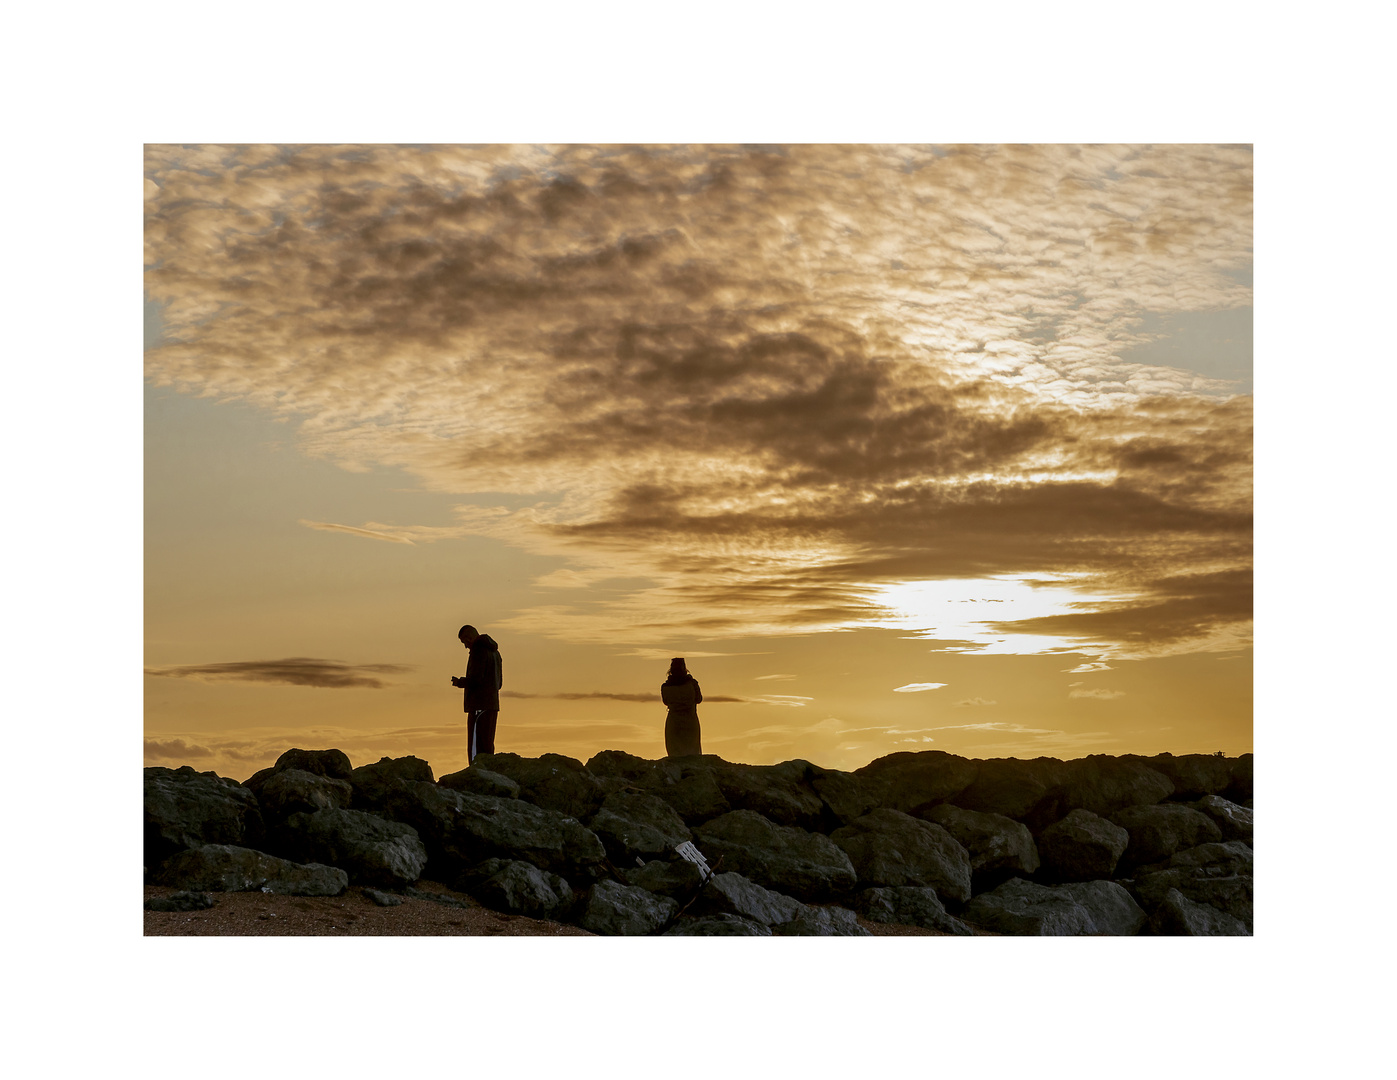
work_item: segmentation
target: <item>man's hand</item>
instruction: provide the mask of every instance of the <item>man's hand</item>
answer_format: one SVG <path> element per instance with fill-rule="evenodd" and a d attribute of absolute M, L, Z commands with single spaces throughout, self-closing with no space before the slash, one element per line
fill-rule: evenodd
<path fill-rule="evenodd" d="M 467 685 L 463 678 L 453 676 L 451 680 L 452 687 L 463 688 Z"/>

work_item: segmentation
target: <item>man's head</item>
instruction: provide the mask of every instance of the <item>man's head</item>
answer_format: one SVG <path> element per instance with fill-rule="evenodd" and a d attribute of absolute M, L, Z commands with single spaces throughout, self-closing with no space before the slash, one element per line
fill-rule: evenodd
<path fill-rule="evenodd" d="M 468 624 L 462 626 L 458 632 L 458 638 L 466 647 L 470 647 L 480 636 L 475 627 Z"/>

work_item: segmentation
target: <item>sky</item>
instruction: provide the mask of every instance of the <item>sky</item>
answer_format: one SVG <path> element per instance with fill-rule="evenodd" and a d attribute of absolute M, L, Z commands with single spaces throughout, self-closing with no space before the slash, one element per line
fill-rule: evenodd
<path fill-rule="evenodd" d="M 505 676 L 497 750 L 587 758 L 606 748 L 662 757 L 664 712 L 657 693 L 670 657 L 684 655 L 703 688 L 703 749 L 738 762 L 806 761 L 847 770 L 894 751 L 938 749 L 974 757 L 1252 751 L 1252 149 L 1247 146 L 541 145 L 148 145 L 145 149 L 145 761 L 245 778 L 292 746 L 342 748 L 355 764 L 414 753 L 441 775 L 466 766 L 457 628 L 468 621 L 500 642 Z"/>

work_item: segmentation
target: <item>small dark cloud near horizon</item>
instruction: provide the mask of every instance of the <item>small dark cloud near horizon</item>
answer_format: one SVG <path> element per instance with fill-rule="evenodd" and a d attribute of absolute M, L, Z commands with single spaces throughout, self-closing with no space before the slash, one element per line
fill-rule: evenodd
<path fill-rule="evenodd" d="M 146 674 L 161 677 L 194 679 L 200 681 L 242 681 L 303 686 L 318 688 L 359 688 L 380 689 L 389 684 L 374 676 L 382 674 L 398 674 L 414 670 L 410 665 L 384 664 L 348 664 L 343 661 L 300 657 L 277 660 L 258 660 L 144 669 Z"/>

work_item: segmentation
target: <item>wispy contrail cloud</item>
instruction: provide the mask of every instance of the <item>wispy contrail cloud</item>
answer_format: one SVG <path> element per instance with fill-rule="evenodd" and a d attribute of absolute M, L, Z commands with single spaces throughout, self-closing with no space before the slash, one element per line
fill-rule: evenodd
<path fill-rule="evenodd" d="M 242 681 L 293 685 L 320 688 L 362 688 L 379 689 L 387 685 L 375 675 L 403 673 L 412 670 L 412 666 L 389 664 L 368 664 L 352 665 L 336 660 L 299 657 L 277 660 L 260 660 L 216 663 L 144 669 L 146 674 L 160 677 L 193 679 L 201 681 Z"/>
<path fill-rule="evenodd" d="M 322 522 L 300 519 L 299 524 L 317 530 L 342 532 L 366 538 L 397 543 L 401 543 L 415 546 L 413 541 L 406 537 L 368 529 L 333 523 Z"/>

